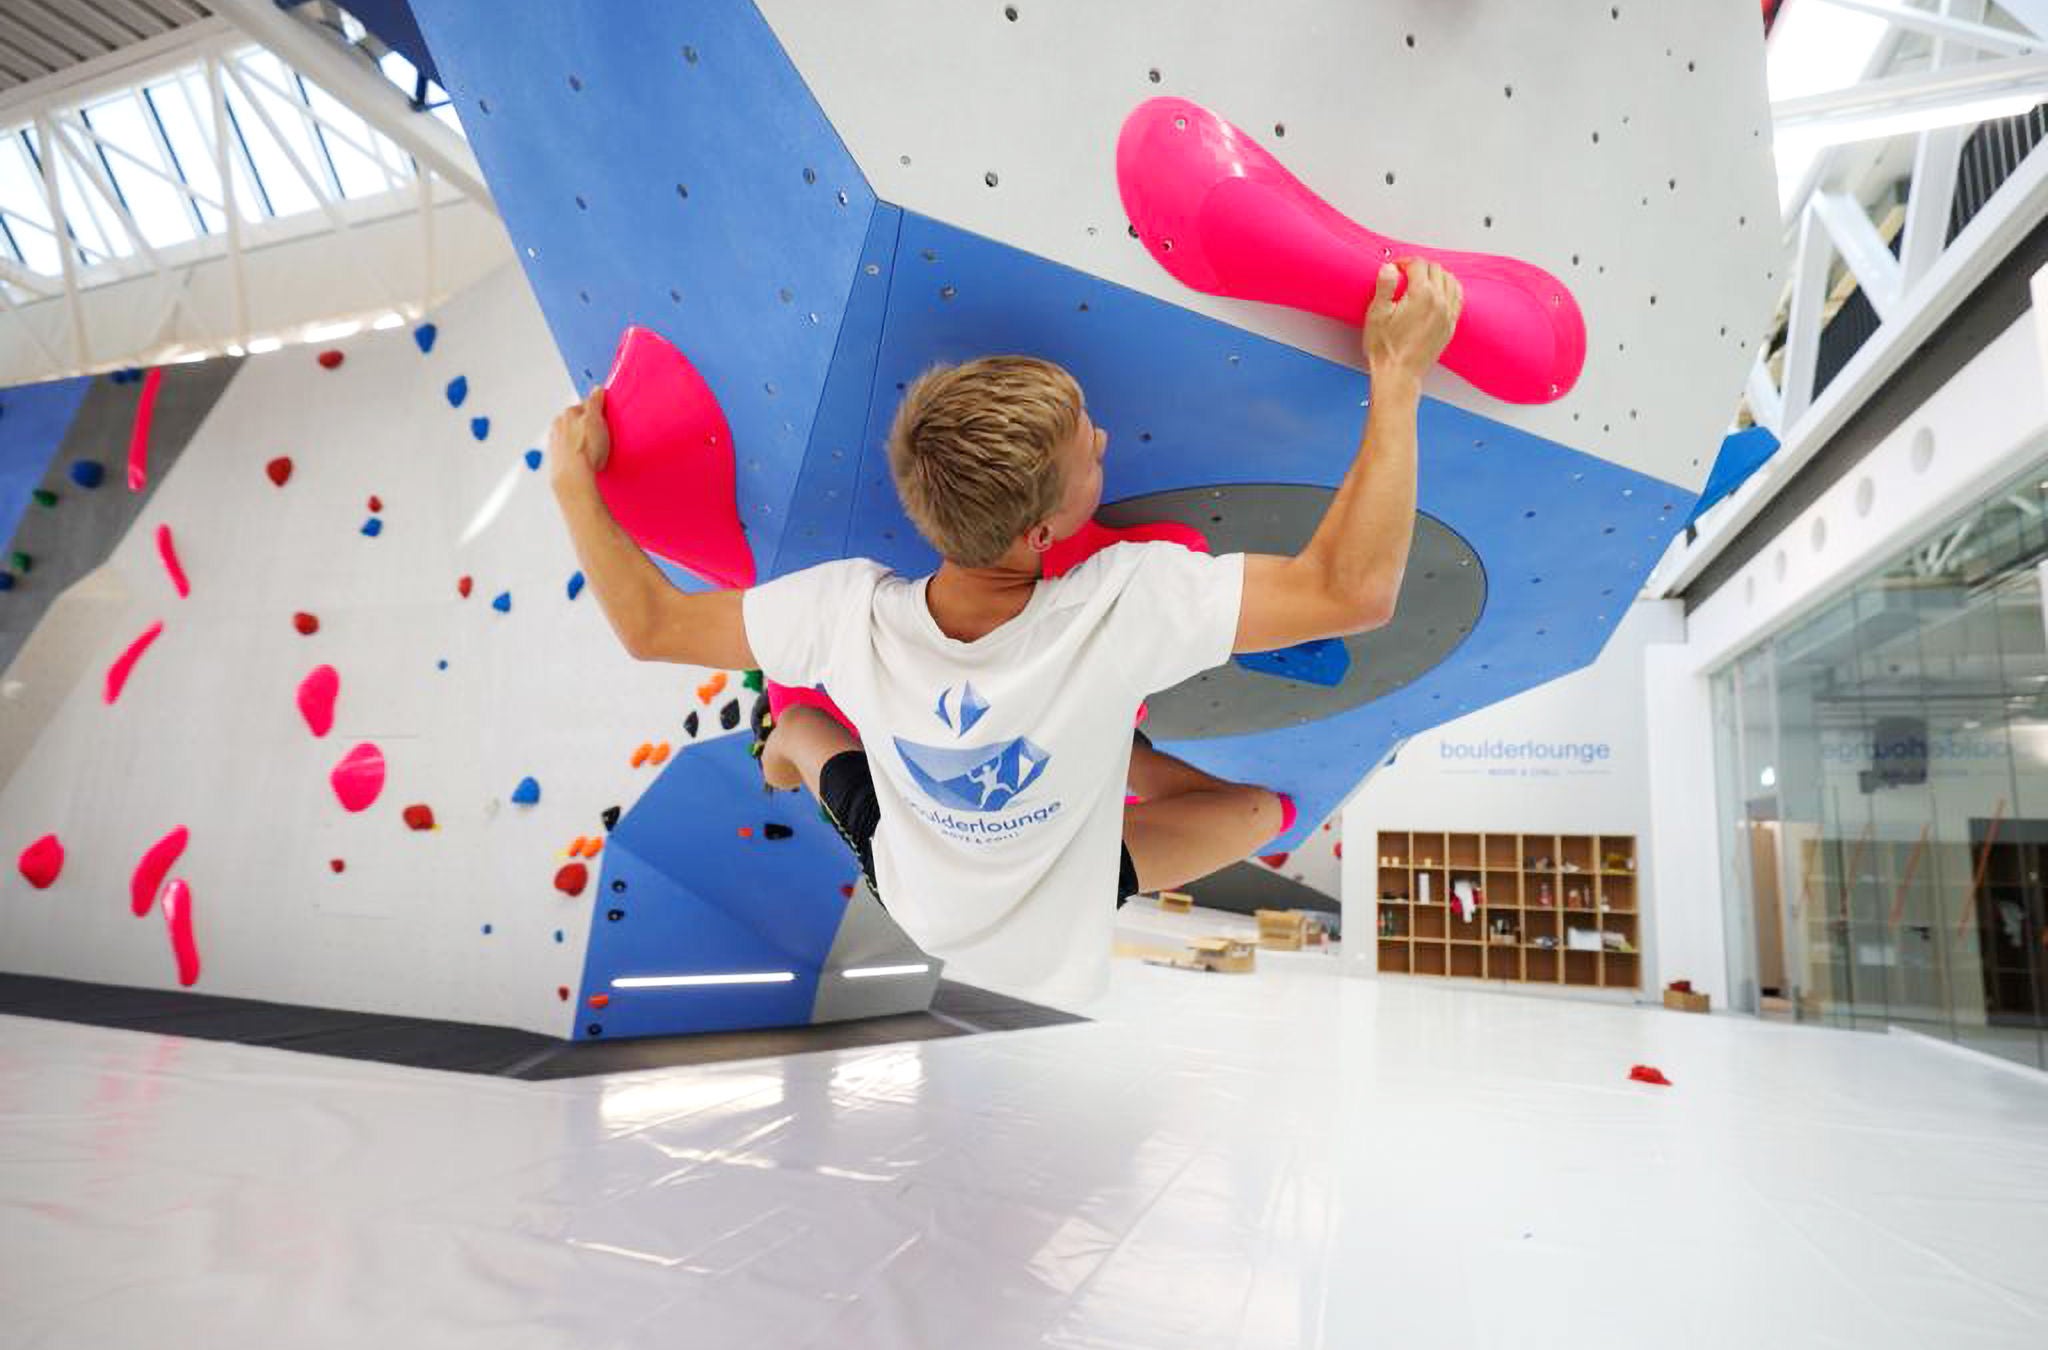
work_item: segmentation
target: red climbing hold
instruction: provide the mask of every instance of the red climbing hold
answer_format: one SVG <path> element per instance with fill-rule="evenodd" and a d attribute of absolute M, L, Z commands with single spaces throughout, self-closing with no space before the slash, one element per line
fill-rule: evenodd
<path fill-rule="evenodd" d="M 715 586 L 729 589 L 751 587 L 756 581 L 755 562 L 740 523 L 736 499 L 734 450 L 729 426 L 712 390 L 684 355 L 655 332 L 636 326 L 625 329 L 605 385 L 604 414 L 611 441 L 610 457 L 596 478 L 601 498 L 628 535 L 645 548 L 684 567 Z"/>
<path fill-rule="evenodd" d="M 316 738 L 323 737 L 331 730 L 334 720 L 334 706 L 339 690 L 338 672 L 330 665 L 320 665 L 307 675 L 299 687 L 297 695 L 298 707 L 309 729 Z"/>
<path fill-rule="evenodd" d="M 563 1001 L 568 1001 L 571 996 L 571 990 L 565 986 L 558 986 L 558 998 Z"/>
<path fill-rule="evenodd" d="M 279 487 L 283 487 L 293 474 L 293 462 L 290 457 L 280 456 L 269 461 L 266 467 L 266 472 L 272 482 Z"/>
<path fill-rule="evenodd" d="M 104 702 L 110 706 L 117 701 L 137 661 L 163 631 L 162 621 L 157 621 L 131 643 L 109 668 L 105 678 Z"/>
<path fill-rule="evenodd" d="M 380 498 L 374 494 L 368 498 L 368 509 L 373 513 L 381 512 L 383 510 Z"/>
<path fill-rule="evenodd" d="M 147 485 L 147 449 L 154 407 L 162 377 L 162 368 L 151 368 L 145 377 L 132 429 L 127 468 L 127 484 L 130 492 L 141 493 Z"/>
<path fill-rule="evenodd" d="M 854 893 L 854 886 L 850 883 L 840 885 L 840 892 L 844 898 L 851 899 Z"/>
<path fill-rule="evenodd" d="M 416 803 L 405 807 L 403 811 L 403 817 L 407 826 L 415 831 L 427 831 L 435 828 L 435 819 L 431 806 Z"/>
<path fill-rule="evenodd" d="M 340 762 L 330 777 L 331 785 L 344 808 L 351 812 L 362 812 L 377 800 L 384 785 L 386 766 L 381 752 L 374 744 L 366 743 L 354 747 Z"/>
<path fill-rule="evenodd" d="M 1334 852 L 1336 857 L 1341 860 L 1343 856 L 1343 844 L 1339 840 L 1334 846 Z"/>
<path fill-rule="evenodd" d="M 61 872 L 65 857 L 61 843 L 55 834 L 48 834 L 31 844 L 19 857 L 18 865 L 22 876 L 37 890 L 46 889 L 56 880 Z"/>
<path fill-rule="evenodd" d="M 458 580 L 457 587 L 460 597 L 467 598 L 471 595 L 473 582 L 470 576 L 465 575 Z"/>
<path fill-rule="evenodd" d="M 317 358 L 320 365 L 325 369 L 332 370 L 340 366 L 344 359 L 344 354 L 338 350 L 328 350 L 319 354 Z"/>
<path fill-rule="evenodd" d="M 568 863 L 559 869 L 554 878 L 555 888 L 571 897 L 579 896 L 587 885 L 588 869 L 583 863 Z"/>
<path fill-rule="evenodd" d="M 344 872 L 346 864 L 343 859 L 336 858 L 330 860 L 330 868 L 333 873 L 338 874 Z"/>
<path fill-rule="evenodd" d="M 320 624 L 316 616 L 306 612 L 296 612 L 294 616 L 294 626 L 301 635 L 311 636 L 319 631 Z"/>
<path fill-rule="evenodd" d="M 136 918 L 146 915 L 161 887 L 165 876 L 186 847 L 189 837 L 186 827 L 178 826 L 167 833 L 147 850 L 134 871 L 131 881 L 131 909 Z"/>
<path fill-rule="evenodd" d="M 1206 553 L 1209 548 L 1205 536 L 1191 526 L 1175 522 L 1160 522 L 1121 528 L 1108 527 L 1090 519 L 1073 534 L 1052 544 L 1043 555 L 1043 573 L 1047 578 L 1059 577 L 1103 549 L 1122 542 L 1166 541 L 1179 544 L 1195 552 Z"/>
<path fill-rule="evenodd" d="M 163 895 L 163 909 L 178 968 L 180 986 L 189 987 L 197 982 L 200 972 L 200 960 L 192 930 L 191 896 L 187 883 L 181 879 L 173 879 L 166 885 Z"/>
<path fill-rule="evenodd" d="M 1270 854 L 1260 855 L 1260 861 L 1277 870 L 1285 865 L 1290 855 L 1285 852 Z"/>
<path fill-rule="evenodd" d="M 1630 1080 L 1656 1085 L 1671 1086 L 1671 1082 L 1656 1068 L 1648 1065 L 1634 1065 L 1629 1074 Z"/>
<path fill-rule="evenodd" d="M 610 998 L 608 994 L 600 993 L 591 996 L 587 1002 L 590 1008 L 602 1010 L 609 1006 Z"/>
<path fill-rule="evenodd" d="M 180 597 L 187 598 L 191 592 L 189 582 L 178 557 L 171 529 L 168 524 L 160 524 L 157 529 L 156 538 L 160 556 Z"/>

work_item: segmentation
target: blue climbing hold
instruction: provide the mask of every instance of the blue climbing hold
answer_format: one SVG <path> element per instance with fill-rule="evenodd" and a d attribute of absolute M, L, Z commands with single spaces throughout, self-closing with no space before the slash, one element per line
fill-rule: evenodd
<path fill-rule="evenodd" d="M 493 931 L 493 926 L 489 924 L 482 925 L 482 931 L 484 935 L 491 935 Z"/>
<path fill-rule="evenodd" d="M 466 399 L 468 391 L 468 384 L 465 376 L 457 376 L 446 386 L 446 396 L 451 406 L 459 408 Z"/>
<path fill-rule="evenodd" d="M 583 572 L 577 571 L 570 579 L 567 585 L 567 597 L 572 601 L 576 599 L 584 587 L 585 579 Z"/>
<path fill-rule="evenodd" d="M 483 441 L 488 436 L 490 423 L 488 417 L 476 417 L 471 420 L 471 430 L 474 438 L 479 441 Z"/>
<path fill-rule="evenodd" d="M 540 786 L 535 778 L 529 776 L 522 779 L 512 795 L 511 799 L 514 804 L 525 805 L 537 804 L 540 799 Z"/>
<path fill-rule="evenodd" d="M 1274 651 L 1240 654 L 1234 658 L 1241 668 L 1327 687 L 1335 687 L 1342 683 L 1350 664 L 1349 650 L 1340 639 L 1323 638 Z"/>
<path fill-rule="evenodd" d="M 104 466 L 95 460 L 83 459 L 72 462 L 68 475 L 77 486 L 87 489 L 97 488 L 103 481 L 105 473 Z"/>
<path fill-rule="evenodd" d="M 15 584 L 15 577 L 10 571 L 0 570 L 0 592 L 12 590 Z"/>
<path fill-rule="evenodd" d="M 448 667 L 448 662 L 444 659 L 440 659 L 437 663 L 437 669 L 445 671 Z"/>
<path fill-rule="evenodd" d="M 381 533 L 382 523 L 380 518 L 372 516 L 363 524 L 361 532 L 366 536 L 375 538 Z"/>
<path fill-rule="evenodd" d="M 415 342 L 423 354 L 431 351 L 437 335 L 437 327 L 431 323 L 423 323 L 416 328 L 413 334 Z"/>
<path fill-rule="evenodd" d="M 492 607 L 502 613 L 508 613 L 511 607 L 511 597 L 508 591 L 500 594 L 492 601 Z"/>
<path fill-rule="evenodd" d="M 533 470 L 538 470 L 541 466 L 543 457 L 541 451 L 537 449 L 529 449 L 524 456 L 527 466 Z"/>

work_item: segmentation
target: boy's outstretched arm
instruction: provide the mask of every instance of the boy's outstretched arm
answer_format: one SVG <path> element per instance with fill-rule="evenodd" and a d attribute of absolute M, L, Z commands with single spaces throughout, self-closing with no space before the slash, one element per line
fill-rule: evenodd
<path fill-rule="evenodd" d="M 676 589 L 612 517 L 597 489 L 595 476 L 609 455 L 609 435 L 603 415 L 603 389 L 596 389 L 582 402 L 562 411 L 551 426 L 549 440 L 551 481 L 588 584 L 625 649 L 637 659 L 674 662 L 720 669 L 749 670 L 757 664 L 747 640 L 742 614 L 742 589 L 693 594 Z"/>
<path fill-rule="evenodd" d="M 1266 651 L 1320 638 L 1341 637 L 1383 626 L 1393 614 L 1411 546 L 1416 508 L 1417 427 L 1422 379 L 1450 339 L 1461 307 L 1462 291 L 1457 279 L 1433 263 L 1404 261 L 1409 288 L 1401 304 L 1393 303 L 1398 271 L 1391 263 L 1382 268 L 1362 339 L 1372 380 L 1370 409 L 1359 452 L 1308 544 L 1295 556 L 1247 554 L 1235 652 Z"/>

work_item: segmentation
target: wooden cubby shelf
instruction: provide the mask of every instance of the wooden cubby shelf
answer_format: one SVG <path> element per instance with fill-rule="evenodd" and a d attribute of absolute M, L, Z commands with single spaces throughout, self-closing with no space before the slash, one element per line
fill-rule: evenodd
<path fill-rule="evenodd" d="M 1443 832 L 1383 831 L 1378 833 L 1378 969 L 1383 972 L 1601 988 L 1641 988 L 1641 936 L 1635 837 L 1612 835 L 1544 835 Z"/>

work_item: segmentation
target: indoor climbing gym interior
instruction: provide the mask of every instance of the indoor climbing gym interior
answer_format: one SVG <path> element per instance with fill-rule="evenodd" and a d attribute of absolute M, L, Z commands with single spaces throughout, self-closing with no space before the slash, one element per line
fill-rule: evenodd
<path fill-rule="evenodd" d="M 676 1345 L 754 1350 L 1643 1350 L 2041 1350 L 2048 1329 L 2048 0 L 0 0 L 0 1350 L 617 1350 Z"/>

